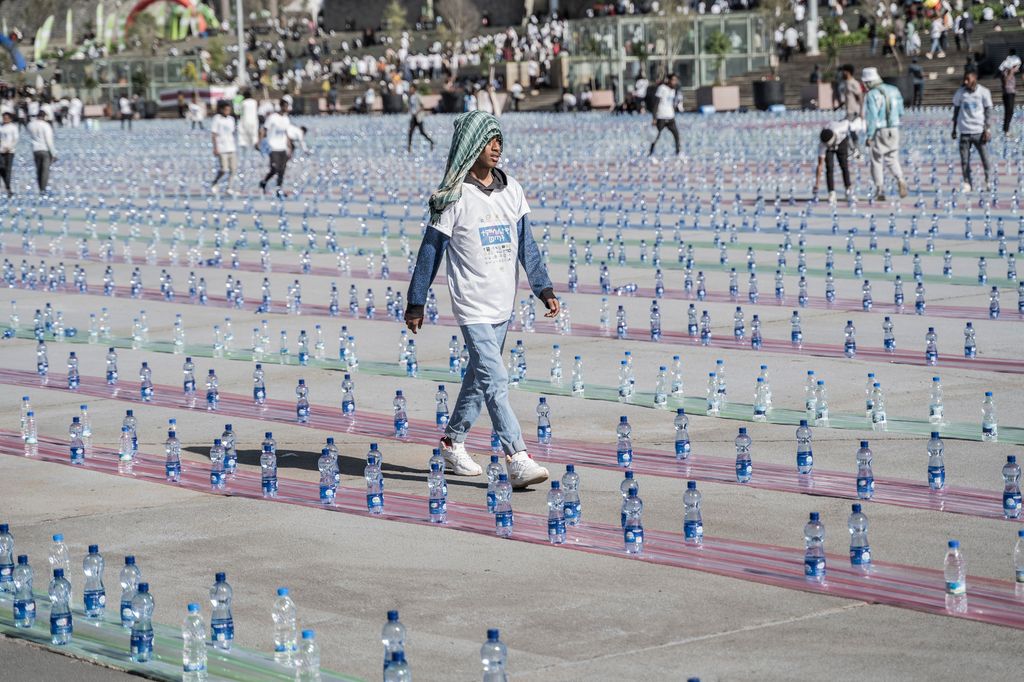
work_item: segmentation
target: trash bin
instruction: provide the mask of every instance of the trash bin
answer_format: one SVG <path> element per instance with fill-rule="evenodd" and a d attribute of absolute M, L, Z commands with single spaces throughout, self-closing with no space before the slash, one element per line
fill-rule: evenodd
<path fill-rule="evenodd" d="M 754 106 L 759 110 L 763 111 L 767 110 L 773 105 L 785 104 L 785 91 L 783 82 L 780 80 L 758 80 L 752 82 Z"/>
<path fill-rule="evenodd" d="M 144 103 L 143 114 L 144 118 L 149 119 L 153 119 L 157 117 L 158 113 L 158 102 L 150 100 L 146 100 Z"/>

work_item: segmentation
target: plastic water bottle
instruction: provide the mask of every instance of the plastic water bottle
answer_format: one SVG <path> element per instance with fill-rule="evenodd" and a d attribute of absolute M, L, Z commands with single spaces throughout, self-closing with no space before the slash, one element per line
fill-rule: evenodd
<path fill-rule="evenodd" d="M 563 512 L 565 525 L 572 527 L 578 526 L 581 518 L 581 504 L 579 492 L 579 476 L 575 471 L 575 466 L 572 464 L 567 464 L 565 473 L 561 480 L 561 486 L 564 502 Z"/>
<path fill-rule="evenodd" d="M 67 362 L 67 386 L 69 390 L 76 390 L 79 386 L 80 382 L 79 361 L 75 352 L 73 350 L 69 355 Z"/>
<path fill-rule="evenodd" d="M 814 395 L 815 402 L 814 409 L 814 421 L 815 425 L 827 425 L 829 417 L 829 410 L 825 380 L 817 380 Z"/>
<path fill-rule="evenodd" d="M 820 520 L 819 512 L 811 512 L 807 523 L 804 527 L 805 546 L 804 563 L 804 574 L 807 579 L 820 583 L 824 582 L 826 571 L 826 560 L 824 546 L 825 529 Z"/>
<path fill-rule="evenodd" d="M 536 411 L 538 416 L 537 427 L 537 439 L 540 444 L 546 445 L 551 443 L 552 434 L 552 430 L 550 418 L 550 408 L 545 397 L 540 397 Z"/>
<path fill-rule="evenodd" d="M 697 481 L 687 481 L 687 487 L 683 497 L 684 510 L 683 533 L 684 543 L 693 546 L 701 546 L 704 533 L 701 508 L 702 502 L 702 494 L 697 488 Z"/>
<path fill-rule="evenodd" d="M 549 542 L 556 545 L 565 543 L 566 537 L 565 497 L 561 488 L 560 481 L 555 480 L 551 482 L 551 488 L 547 496 L 548 516 L 548 534 Z"/>
<path fill-rule="evenodd" d="M 444 524 L 447 520 L 447 493 L 443 465 L 439 462 L 433 460 L 430 464 L 430 471 L 428 475 L 428 486 L 429 496 L 428 501 L 430 523 Z"/>
<path fill-rule="evenodd" d="M 315 631 L 307 629 L 302 631 L 296 664 L 295 682 L 320 682 L 321 678 L 320 667 L 320 648 L 315 639 Z"/>
<path fill-rule="evenodd" d="M 622 514 L 624 518 L 624 539 L 625 551 L 629 554 L 642 554 L 644 537 L 642 519 L 643 503 L 639 497 L 637 489 L 631 488 L 622 507 Z"/>
<path fill-rule="evenodd" d="M 140 382 L 140 394 L 143 401 L 148 402 L 152 401 L 154 393 L 154 387 L 152 379 L 152 371 L 147 362 L 142 362 L 139 374 Z"/>
<path fill-rule="evenodd" d="M 320 477 L 319 480 L 319 498 L 322 504 L 327 505 L 333 505 L 336 495 L 336 483 L 334 469 L 334 459 L 330 449 L 325 447 L 321 449 L 321 454 L 317 461 L 317 466 Z"/>
<path fill-rule="evenodd" d="M 997 442 L 998 438 L 998 431 L 996 410 L 992 391 L 986 391 L 982 407 L 982 440 L 986 442 Z"/>
<path fill-rule="evenodd" d="M 727 385 L 725 361 L 719 358 L 716 362 L 716 368 L 715 373 L 718 397 L 718 407 L 720 409 L 726 406 L 728 401 L 727 394 Z"/>
<path fill-rule="evenodd" d="M 867 440 L 861 440 L 859 449 L 856 454 L 856 463 L 857 467 L 856 480 L 857 494 L 859 499 L 868 500 L 873 497 L 874 489 L 874 482 L 872 466 L 873 456 Z"/>
<path fill-rule="evenodd" d="M 260 459 L 261 475 L 261 487 L 264 497 L 276 497 L 278 490 L 276 443 L 273 438 L 271 432 L 266 432 L 264 441 L 262 442 Z"/>
<path fill-rule="evenodd" d="M 261 363 L 256 363 L 253 373 L 253 399 L 255 404 L 261 406 L 266 403 L 266 394 L 265 373 Z"/>
<path fill-rule="evenodd" d="M 847 320 L 844 332 L 844 354 L 849 358 L 856 356 L 856 341 L 855 337 L 856 331 L 854 326 L 852 320 Z"/>
<path fill-rule="evenodd" d="M 219 402 L 218 380 L 214 369 L 209 369 L 206 381 L 206 401 L 207 409 L 212 411 L 217 409 Z"/>
<path fill-rule="evenodd" d="M 47 350 L 45 342 L 39 339 L 36 352 L 37 358 L 37 374 L 45 379 L 48 374 L 48 369 L 49 367 Z"/>
<path fill-rule="evenodd" d="M 488 511 L 493 514 L 496 508 L 496 487 L 499 479 L 499 475 L 504 471 L 503 467 L 499 464 L 499 456 L 493 453 L 485 470 L 488 481 L 487 492 L 486 496 Z"/>
<path fill-rule="evenodd" d="M 72 422 L 69 428 L 69 446 L 70 462 L 73 464 L 83 464 L 85 461 L 85 447 L 82 434 L 83 430 L 79 416 L 72 417 Z M 130 448 L 130 440 L 129 442 L 129 450 Z"/>
<path fill-rule="evenodd" d="M 937 336 L 934 327 L 929 327 L 925 337 L 926 343 L 925 357 L 926 365 L 932 366 L 938 363 Z"/>
<path fill-rule="evenodd" d="M 295 665 L 295 656 L 297 649 L 297 621 L 295 604 L 290 597 L 288 588 L 280 587 L 276 591 L 277 597 L 272 606 L 271 617 L 273 625 L 273 635 L 274 659 L 277 664 L 290 667 Z"/>
<path fill-rule="evenodd" d="M 198 603 L 189 603 L 188 608 L 188 613 L 183 623 L 182 632 L 182 682 L 204 682 L 208 679 L 206 641 L 206 628 Z"/>
<path fill-rule="evenodd" d="M 958 540 L 950 540 L 944 562 L 945 598 L 946 609 L 955 613 L 965 613 L 967 608 L 966 561 L 960 550 L 960 544 Z"/>
<path fill-rule="evenodd" d="M 32 568 L 29 564 L 27 555 L 18 555 L 17 563 L 12 572 L 13 610 L 13 618 L 15 626 L 19 628 L 30 628 L 34 625 L 36 616 L 36 605 L 33 593 L 33 583 L 34 577 Z"/>
<path fill-rule="evenodd" d="M 118 378 L 117 353 L 115 347 L 109 347 L 106 356 L 106 370 L 105 375 L 107 385 L 116 385 Z"/>
<path fill-rule="evenodd" d="M 98 549 L 98 545 L 89 545 L 87 554 L 83 560 L 83 567 L 84 581 L 83 596 L 84 610 L 86 617 L 93 619 L 102 619 L 105 610 L 106 596 L 103 582 L 104 560 Z"/>
<path fill-rule="evenodd" d="M 552 349 L 550 362 L 549 379 L 550 383 L 561 386 L 562 380 L 561 348 L 559 344 L 553 344 Z"/>
<path fill-rule="evenodd" d="M 1022 505 L 1022 499 L 1020 487 L 1021 469 L 1014 455 L 1008 455 L 1006 463 L 1001 470 L 1004 483 L 1003 496 L 1003 513 L 1006 518 L 1015 519 L 1021 517 Z"/>
<path fill-rule="evenodd" d="M 180 457 L 181 451 L 181 444 L 179 440 L 176 436 L 176 431 L 170 430 L 164 445 L 165 453 L 165 475 L 167 481 L 176 483 L 180 481 L 181 469 Z"/>
<path fill-rule="evenodd" d="M 585 387 L 583 369 L 583 363 L 580 355 L 574 355 L 574 364 L 572 374 L 571 386 L 573 395 L 583 396 L 585 391 Z"/>
<path fill-rule="evenodd" d="M 971 322 L 967 322 L 964 331 L 964 335 L 965 339 L 964 344 L 964 357 L 970 359 L 976 358 L 977 349 L 976 346 L 976 333 Z"/>
<path fill-rule="evenodd" d="M 341 384 L 342 394 L 341 406 L 343 415 L 347 417 L 353 417 L 356 410 L 356 403 L 354 395 L 354 383 L 350 374 L 346 373 Z"/>
<path fill-rule="evenodd" d="M 886 352 L 895 352 L 896 348 L 894 332 L 894 324 L 889 316 L 885 316 L 882 324 L 883 334 L 883 347 Z"/>
<path fill-rule="evenodd" d="M 620 416 L 620 421 L 616 429 L 617 441 L 617 465 L 626 469 L 632 465 L 633 453 L 631 435 L 631 427 L 628 422 L 627 415 Z"/>
<path fill-rule="evenodd" d="M 817 382 L 814 370 L 808 370 L 805 385 L 805 410 L 811 418 L 814 416 L 815 406 L 815 393 Z"/>
<path fill-rule="evenodd" d="M 183 393 L 188 397 L 195 396 L 196 390 L 195 366 L 191 357 L 186 357 L 182 367 L 183 377 Z"/>
<path fill-rule="evenodd" d="M 411 673 L 404 651 L 398 651 L 391 654 L 391 660 L 387 662 L 387 666 L 383 678 L 385 682 L 410 682 L 412 678 Z"/>
<path fill-rule="evenodd" d="M 38 454 L 38 429 L 35 414 L 33 410 L 28 410 L 23 420 L 22 427 L 22 435 L 25 446 L 25 452 L 26 456 L 34 456 Z"/>
<path fill-rule="evenodd" d="M 881 387 L 880 383 L 876 381 L 872 385 L 871 403 L 872 409 L 870 416 L 873 430 L 880 431 L 885 430 L 887 426 L 887 417 L 884 394 Z"/>
<path fill-rule="evenodd" d="M 691 446 L 688 431 L 688 419 L 684 409 L 680 407 L 676 411 L 676 415 L 674 420 L 675 434 L 675 453 L 677 460 L 684 460 L 688 458 L 691 450 Z"/>
<path fill-rule="evenodd" d="M 943 391 L 940 376 L 933 376 L 931 386 L 929 404 L 929 422 L 932 424 L 941 424 L 943 421 Z"/>
<path fill-rule="evenodd" d="M 871 556 L 867 532 L 868 524 L 868 519 L 862 511 L 862 504 L 854 503 L 851 508 L 852 510 L 848 520 L 848 526 L 850 534 L 850 557 L 851 565 L 865 570 L 871 565 Z"/>
<path fill-rule="evenodd" d="M 14 587 L 13 582 L 14 560 L 14 536 L 10 533 L 8 524 L 0 524 L 0 593 L 8 593 L 13 591 Z"/>
<path fill-rule="evenodd" d="M 734 314 L 734 339 L 737 341 L 742 341 L 745 336 L 745 324 L 743 311 L 741 306 L 736 306 Z"/>
<path fill-rule="evenodd" d="M 1013 554 L 1013 563 L 1015 572 L 1016 594 L 1019 596 L 1024 595 L 1024 529 L 1018 529 L 1018 537 Z"/>
<path fill-rule="evenodd" d="M 813 466 L 812 431 L 806 419 L 801 419 L 795 433 L 797 445 L 796 454 L 797 469 L 799 474 L 811 474 Z"/>
<path fill-rule="evenodd" d="M 627 360 L 621 360 L 618 375 L 618 397 L 620 401 L 627 401 L 630 399 L 632 386 L 630 382 L 630 372 Z"/>
<path fill-rule="evenodd" d="M 654 407 L 662 409 L 667 408 L 667 401 L 669 389 L 669 382 L 667 368 L 666 366 L 660 366 L 656 380 L 654 394 Z"/>
<path fill-rule="evenodd" d="M 394 654 L 404 654 L 405 641 L 406 637 L 406 630 L 404 626 L 399 620 L 399 614 L 397 610 L 389 610 L 387 613 L 387 620 L 382 629 L 381 638 L 384 649 L 384 657 L 383 668 L 385 675 L 391 666 Z"/>
<path fill-rule="evenodd" d="M 718 379 L 715 372 L 708 372 L 708 378 L 706 396 L 706 410 L 708 415 L 713 416 L 719 414 L 720 408 L 720 395 L 718 391 Z"/>
<path fill-rule="evenodd" d="M 61 569 L 66 572 L 70 570 L 70 555 L 62 534 L 54 534 L 52 537 L 52 544 L 48 556 L 48 563 L 51 572 L 56 569 Z"/>
<path fill-rule="evenodd" d="M 402 390 L 397 390 L 393 402 L 394 417 L 393 417 L 395 437 L 400 438 L 405 438 L 408 434 L 408 419 L 406 411 L 406 403 Z"/>
<path fill-rule="evenodd" d="M 152 658 L 153 652 L 154 633 L 152 619 L 155 603 L 149 591 L 149 583 L 141 582 L 138 586 L 137 590 L 131 601 L 131 608 L 133 615 L 130 637 L 130 656 L 132 661 L 140 663 L 148 662 Z"/>
<path fill-rule="evenodd" d="M 459 372 L 459 356 L 460 346 L 456 335 L 452 335 L 448 348 L 449 348 L 449 373 L 456 376 Z"/>
<path fill-rule="evenodd" d="M 435 409 L 436 423 L 439 430 L 444 431 L 449 419 L 448 396 L 444 385 L 438 385 L 438 389 L 435 398 L 436 411 Z"/>
<path fill-rule="evenodd" d="M 224 460 L 225 458 L 225 451 L 220 438 L 215 438 L 209 454 L 211 462 L 210 475 L 210 483 L 212 488 L 216 490 L 224 489 L 226 482 L 226 477 Z"/>
<path fill-rule="evenodd" d="M 487 629 L 487 640 L 481 648 L 481 659 L 483 670 L 483 682 L 507 682 L 508 676 L 506 671 L 507 647 L 499 640 L 499 629 Z"/>
<path fill-rule="evenodd" d="M 938 433 L 933 431 L 927 444 L 928 460 L 928 465 L 927 474 L 929 486 L 932 490 L 937 491 L 941 490 L 945 487 L 944 444 Z"/>
<path fill-rule="evenodd" d="M 766 422 L 767 418 L 768 404 L 767 395 L 764 378 L 759 376 L 756 380 L 755 392 L 753 406 L 753 421 L 758 422 Z"/>
<path fill-rule="evenodd" d="M 634 490 L 639 492 L 639 485 L 635 478 L 635 473 L 631 470 L 627 470 L 624 474 L 624 478 L 620 484 L 620 490 L 623 500 L 623 506 L 630 492 Z M 620 519 L 620 525 L 623 529 L 625 526 L 625 516 L 624 505 Z"/>
<path fill-rule="evenodd" d="M 370 443 L 370 449 L 367 456 L 367 465 L 364 470 L 364 476 L 367 486 L 366 496 L 368 512 L 373 515 L 381 515 L 384 510 L 384 481 L 381 468 L 382 464 L 382 458 L 377 443 Z"/>
<path fill-rule="evenodd" d="M 70 642 L 73 632 L 73 617 L 70 605 L 72 596 L 72 588 L 65 576 L 65 570 L 61 568 L 55 568 L 52 573 L 53 577 L 49 584 L 48 593 L 50 601 L 50 631 L 52 644 L 61 646 L 66 645 Z"/>
<path fill-rule="evenodd" d="M 122 627 L 130 628 L 135 618 L 132 608 L 132 601 L 141 578 L 141 572 L 136 563 L 136 558 L 132 555 L 125 556 L 124 565 L 120 571 L 119 582 L 121 587 L 120 608 L 120 616 Z"/>
<path fill-rule="evenodd" d="M 231 424 L 225 424 L 224 430 L 221 437 L 222 442 L 225 452 L 225 471 L 229 474 L 234 474 L 237 470 L 237 458 L 236 437 Z"/>
<path fill-rule="evenodd" d="M 499 537 L 508 537 L 512 536 L 514 522 L 512 506 L 511 505 L 511 493 L 512 489 L 506 473 L 500 473 L 494 490 L 495 500 L 495 516 L 496 532 Z"/>
<path fill-rule="evenodd" d="M 211 643 L 216 647 L 225 651 L 230 650 L 234 637 L 234 630 L 231 606 L 233 595 L 233 590 L 226 580 L 226 573 L 218 571 L 215 575 L 215 582 L 210 589 L 211 615 Z"/>
<path fill-rule="evenodd" d="M 746 483 L 750 481 L 752 477 L 752 467 L 751 452 L 752 440 L 748 434 L 746 427 L 740 427 L 735 441 L 736 455 L 735 469 L 738 483 Z"/>
<path fill-rule="evenodd" d="M 802 331 L 801 319 L 798 311 L 794 310 L 792 313 L 790 321 L 791 331 L 791 344 L 796 347 L 801 347 L 803 338 Z"/>

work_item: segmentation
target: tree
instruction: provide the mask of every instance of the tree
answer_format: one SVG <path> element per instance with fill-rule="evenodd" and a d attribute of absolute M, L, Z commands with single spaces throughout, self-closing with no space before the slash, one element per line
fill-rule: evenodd
<path fill-rule="evenodd" d="M 692 21 L 689 12 L 689 0 L 664 0 L 661 5 L 665 19 L 664 32 L 666 47 L 666 58 L 681 51 L 680 45 L 684 35 L 691 29 Z M 666 59 L 664 71 L 662 76 L 667 76 L 674 71 L 671 59 Z"/>
<path fill-rule="evenodd" d="M 708 35 L 704 47 L 705 51 L 715 57 L 715 85 L 723 85 L 725 81 L 725 59 L 731 48 L 730 42 L 727 36 L 720 30 L 716 30 Z"/>
<path fill-rule="evenodd" d="M 481 15 L 471 0 L 439 0 L 437 4 L 438 13 L 444 21 L 441 27 L 442 38 L 452 43 L 452 62 L 451 69 L 453 76 L 458 70 L 458 56 L 462 42 L 475 35 L 479 28 L 481 21 Z"/>
<path fill-rule="evenodd" d="M 407 28 L 407 17 L 405 9 L 399 0 L 391 0 L 384 8 L 382 19 L 382 23 L 385 30 L 392 34 L 397 35 Z"/>

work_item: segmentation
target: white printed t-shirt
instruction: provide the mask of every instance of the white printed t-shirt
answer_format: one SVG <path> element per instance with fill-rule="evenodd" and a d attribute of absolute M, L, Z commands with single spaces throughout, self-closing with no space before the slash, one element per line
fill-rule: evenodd
<path fill-rule="evenodd" d="M 232 153 L 236 152 L 235 136 L 234 136 L 236 125 L 233 117 L 218 114 L 213 117 L 211 127 L 211 132 L 215 137 L 217 145 L 217 151 L 219 154 Z"/>
<path fill-rule="evenodd" d="M 508 176 L 505 189 L 488 194 L 469 183 L 463 183 L 461 199 L 444 212 L 435 228 L 449 238 L 447 249 L 447 278 L 454 316 L 459 325 L 478 324 L 498 324 L 509 320 L 513 310 L 518 282 L 519 220 L 530 211 L 521 186 L 516 180 Z"/>
<path fill-rule="evenodd" d="M 290 125 L 290 121 L 287 116 L 277 113 L 272 113 L 266 119 L 264 125 L 266 132 L 266 138 L 269 149 L 277 152 L 288 151 L 288 133 Z"/>

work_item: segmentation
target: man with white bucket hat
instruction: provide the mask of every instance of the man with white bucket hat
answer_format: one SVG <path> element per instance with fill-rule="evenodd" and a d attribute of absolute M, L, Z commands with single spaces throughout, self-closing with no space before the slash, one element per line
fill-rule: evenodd
<path fill-rule="evenodd" d="M 862 81 L 868 89 L 865 99 L 864 115 L 867 132 L 867 144 L 871 158 L 871 173 L 876 192 L 876 200 L 885 201 L 883 178 L 883 163 L 898 182 L 898 190 L 901 198 L 907 196 L 907 189 L 899 159 L 900 132 L 899 127 L 904 108 L 903 96 L 895 86 L 883 83 L 877 69 L 873 67 L 865 67 L 862 72 Z"/>

